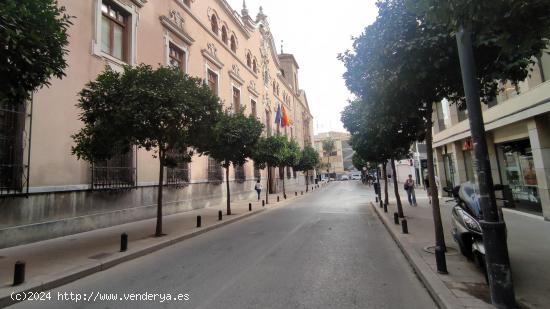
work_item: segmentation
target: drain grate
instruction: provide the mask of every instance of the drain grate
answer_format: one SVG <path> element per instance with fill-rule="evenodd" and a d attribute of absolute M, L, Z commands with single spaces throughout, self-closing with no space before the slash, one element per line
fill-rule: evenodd
<path fill-rule="evenodd" d="M 113 254 L 111 253 L 101 253 L 99 254 L 98 254 L 88 257 L 90 259 L 94 259 L 98 260 L 109 256 Z"/>
<path fill-rule="evenodd" d="M 449 256 L 458 254 L 458 250 L 452 247 L 448 246 L 445 248 L 447 248 L 446 255 Z M 434 246 L 430 246 L 424 247 L 424 251 L 433 254 L 435 254 L 435 250 L 436 246 L 432 245 Z"/>

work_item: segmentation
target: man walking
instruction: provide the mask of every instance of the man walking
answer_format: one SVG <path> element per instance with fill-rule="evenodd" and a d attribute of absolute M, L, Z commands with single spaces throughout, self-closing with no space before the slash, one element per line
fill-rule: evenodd
<path fill-rule="evenodd" d="M 409 173 L 408 178 L 405 182 L 404 187 L 407 193 L 409 205 L 412 206 L 417 206 L 417 204 L 415 194 L 415 183 L 413 179 L 411 173 L 410 175 Z"/>
<path fill-rule="evenodd" d="M 257 193 L 258 197 L 258 200 L 260 200 L 261 193 L 262 189 L 262 184 L 261 184 L 259 179 L 258 179 L 256 184 L 255 185 L 255 189 Z"/>

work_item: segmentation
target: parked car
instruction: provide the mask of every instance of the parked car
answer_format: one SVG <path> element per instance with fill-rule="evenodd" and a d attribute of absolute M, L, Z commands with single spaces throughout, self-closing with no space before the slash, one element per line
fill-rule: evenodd
<path fill-rule="evenodd" d="M 349 180 L 349 176 L 347 175 L 342 175 L 341 178 L 342 181 L 347 180 Z"/>
<path fill-rule="evenodd" d="M 361 180 L 361 173 L 352 173 L 351 178 L 353 180 Z"/>

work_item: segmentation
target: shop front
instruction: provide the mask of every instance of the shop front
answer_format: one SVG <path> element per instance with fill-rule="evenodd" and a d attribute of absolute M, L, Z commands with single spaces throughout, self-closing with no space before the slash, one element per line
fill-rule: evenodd
<path fill-rule="evenodd" d="M 514 203 L 517 208 L 531 212 L 541 214 L 542 210 L 541 201 L 537 186 L 538 184 L 534 164 L 532 151 L 529 139 L 524 139 L 515 141 L 502 143 L 496 145 L 497 151 L 500 177 L 502 184 L 509 185 L 514 199 Z"/>

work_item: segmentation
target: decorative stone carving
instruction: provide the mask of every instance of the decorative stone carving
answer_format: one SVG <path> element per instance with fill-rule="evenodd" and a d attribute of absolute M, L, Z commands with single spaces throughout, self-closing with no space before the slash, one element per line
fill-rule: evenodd
<path fill-rule="evenodd" d="M 212 43 L 208 43 L 207 46 L 208 51 L 209 51 L 212 56 L 217 58 L 217 50 L 216 46 Z"/>
<path fill-rule="evenodd" d="M 180 14 L 180 13 L 175 10 L 171 9 L 170 12 L 169 17 L 170 15 L 170 19 L 174 24 L 175 26 L 181 30 L 185 29 L 184 28 L 184 19 Z"/>
<path fill-rule="evenodd" d="M 240 76 L 240 69 L 238 65 L 234 64 L 232 66 L 232 70 L 235 75 Z"/>

